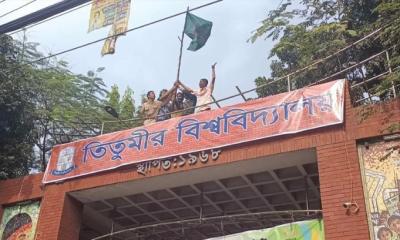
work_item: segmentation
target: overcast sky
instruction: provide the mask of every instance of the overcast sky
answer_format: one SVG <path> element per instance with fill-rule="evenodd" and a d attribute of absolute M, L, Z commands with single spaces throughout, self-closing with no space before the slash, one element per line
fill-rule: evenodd
<path fill-rule="evenodd" d="M 229 96 L 237 93 L 235 86 L 239 86 L 243 91 L 255 87 L 254 79 L 259 76 L 269 76 L 269 62 L 267 57 L 273 44 L 270 40 L 260 40 L 253 44 L 246 42 L 253 30 L 260 26 L 260 22 L 266 17 L 268 11 L 278 6 L 280 0 L 223 0 L 225 1 L 191 12 L 214 23 L 210 38 L 203 48 L 195 52 L 184 50 L 181 73 L 181 80 L 189 86 L 197 87 L 199 79 L 204 77 L 209 78 L 211 73 L 211 64 L 217 62 L 217 80 L 214 95 L 217 99 Z M 59 59 L 69 62 L 71 70 L 76 73 L 85 73 L 98 67 L 107 68 L 100 75 L 108 86 L 116 84 L 120 87 L 121 96 L 126 86 L 130 86 L 135 92 L 135 101 L 140 102 L 140 95 L 148 91 L 171 87 L 176 78 L 179 49 L 179 42 L 177 37 L 181 34 L 184 22 L 184 15 L 131 32 L 117 40 L 116 54 L 100 57 L 102 42 L 60 56 Z M 56 52 L 107 36 L 110 26 L 87 33 L 90 5 L 78 10 L 34 27 L 27 30 L 27 36 L 29 41 L 41 43 L 41 50 L 45 53 Z M 137 26 L 186 10 L 188 5 L 192 8 L 213 1 L 211 0 L 132 0 L 129 24 L 129 28 Z M 4 23 L 49 5 L 59 2 L 59 0 L 38 0 L 32 4 L 0 19 L 0 24 Z M 5 13 L 22 5 L 31 0 L 7 0 L 0 4 L 0 15 Z M 223 106 L 240 102 L 241 97 L 221 103 Z M 185 38 L 184 49 L 188 47 L 190 40 Z M 22 33 L 13 35 L 20 38 Z M 255 96 L 249 93 L 248 97 Z"/>

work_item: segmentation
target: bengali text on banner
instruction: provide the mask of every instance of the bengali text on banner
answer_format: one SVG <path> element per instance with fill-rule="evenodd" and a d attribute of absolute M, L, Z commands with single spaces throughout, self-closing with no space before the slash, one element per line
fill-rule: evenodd
<path fill-rule="evenodd" d="M 55 146 L 52 150 L 51 157 L 43 179 L 44 183 L 55 182 L 117 168 L 124 165 L 134 164 L 157 159 L 161 160 L 175 156 L 198 152 L 271 137 L 281 135 L 290 134 L 331 125 L 343 123 L 344 113 L 344 80 L 338 80 L 327 83 L 254 100 L 239 104 L 214 110 L 172 119 L 147 126 L 107 134 L 70 143 Z"/>

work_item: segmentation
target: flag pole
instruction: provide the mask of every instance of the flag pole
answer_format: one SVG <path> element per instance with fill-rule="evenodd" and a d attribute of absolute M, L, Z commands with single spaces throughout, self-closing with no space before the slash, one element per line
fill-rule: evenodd
<path fill-rule="evenodd" d="M 181 80 L 179 79 L 180 77 L 180 72 L 182 57 L 183 45 L 184 37 L 184 33 L 186 25 L 186 20 L 187 14 L 189 11 L 189 5 L 187 8 L 186 14 L 184 27 L 182 31 L 181 37 L 179 38 L 178 36 L 178 38 L 180 41 L 180 50 L 178 64 L 177 76 L 176 80 Z"/>

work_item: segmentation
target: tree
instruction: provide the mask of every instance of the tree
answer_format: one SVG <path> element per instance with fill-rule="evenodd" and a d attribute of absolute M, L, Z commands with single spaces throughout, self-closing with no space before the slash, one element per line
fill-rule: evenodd
<path fill-rule="evenodd" d="M 23 80 L 27 78 L 24 67 L 18 63 L 18 53 L 11 38 L 7 36 L 0 36 L 0 120 L 0 179 L 9 178 L 24 175 L 28 173 L 29 169 L 33 164 L 34 159 L 32 150 L 34 145 L 33 135 L 34 131 L 34 103 L 30 100 L 34 93 L 33 89 L 30 88 L 30 84 Z"/>
<path fill-rule="evenodd" d="M 398 65 L 400 53 L 398 49 L 391 47 L 399 43 L 400 30 L 399 25 L 400 0 L 386 1 L 364 0 L 335 1 L 331 0 L 301 0 L 299 8 L 293 9 L 291 0 L 282 1 L 278 9 L 269 12 L 266 19 L 249 40 L 253 42 L 263 36 L 273 39 L 276 43 L 268 57 L 273 59 L 271 66 L 271 77 L 260 77 L 256 79 L 256 85 L 258 86 L 301 69 L 317 60 L 328 56 L 332 54 L 379 27 L 384 27 L 382 34 L 378 35 L 379 39 L 373 38 L 363 42 L 355 47 L 350 48 L 335 57 L 331 58 L 304 71 L 300 71 L 290 77 L 291 89 L 299 88 L 321 79 L 327 78 L 337 72 L 387 48 L 391 48 L 390 55 L 393 65 Z M 345 73 L 337 75 L 331 78 L 347 78 L 353 83 L 357 83 L 386 71 L 387 65 L 384 58 L 377 58 Z M 398 83 L 398 71 L 378 81 L 374 81 L 364 85 L 365 89 L 360 89 L 358 98 L 364 94 L 367 89 L 373 89 L 376 93 L 381 89 L 385 89 L 394 82 Z M 288 88 L 286 81 L 279 81 L 278 83 L 270 85 L 266 88 L 262 88 L 257 92 L 260 97 L 278 93 Z M 389 97 L 391 93 L 386 93 L 379 94 L 380 99 L 384 100 Z"/>
<path fill-rule="evenodd" d="M 133 98 L 133 92 L 131 88 L 129 87 L 127 87 L 120 103 L 121 108 L 120 113 L 120 118 L 123 119 L 130 119 L 134 117 L 135 109 Z"/>
<path fill-rule="evenodd" d="M 111 87 L 111 91 L 109 93 L 107 97 L 107 101 L 110 106 L 118 113 L 120 112 L 120 96 L 118 88 L 118 86 L 116 84 Z"/>
<path fill-rule="evenodd" d="M 118 86 L 114 85 L 108 96 L 108 102 L 107 100 L 108 105 L 113 106 L 114 109 L 119 109 L 118 114 L 118 119 L 114 118 L 109 115 L 104 118 L 106 120 L 105 122 L 103 132 L 110 132 L 137 127 L 143 125 L 143 120 L 140 114 L 140 107 L 136 110 L 135 104 L 133 98 L 134 91 L 128 86 L 124 93 L 124 94 L 120 102 L 115 101 L 119 98 Z"/>
<path fill-rule="evenodd" d="M 105 115 L 103 108 L 105 104 L 104 96 L 107 92 L 103 80 L 96 75 L 105 68 L 99 68 L 95 72 L 89 71 L 87 75 L 75 74 L 69 71 L 68 63 L 52 58 L 30 64 L 26 63 L 44 55 L 36 50 L 38 44 L 26 42 L 26 38 L 21 43 L 8 36 L 0 35 L 0 74 L 1 78 L 0 89 L 0 178 L 6 178 L 15 177 L 27 174 L 31 169 L 40 170 L 45 169 L 50 150 L 54 144 L 72 141 L 84 137 L 93 136 L 100 133 L 101 122 Z"/>
<path fill-rule="evenodd" d="M 84 75 L 79 74 L 75 75 L 64 68 L 68 65 L 65 62 L 63 67 L 54 65 L 37 69 L 32 69 L 29 73 L 37 81 L 37 92 L 35 97 L 36 105 L 35 114 L 36 118 L 37 144 L 36 144 L 40 151 L 41 164 L 43 172 L 48 158 L 48 153 L 54 144 L 68 142 L 82 138 L 97 135 L 99 131 L 100 122 L 104 115 L 102 108 L 104 101 L 102 98 L 106 93 L 105 86 L 102 80 L 91 71 Z M 52 128 L 62 132 L 59 134 L 55 133 Z M 98 123 L 93 125 L 87 123 Z"/>

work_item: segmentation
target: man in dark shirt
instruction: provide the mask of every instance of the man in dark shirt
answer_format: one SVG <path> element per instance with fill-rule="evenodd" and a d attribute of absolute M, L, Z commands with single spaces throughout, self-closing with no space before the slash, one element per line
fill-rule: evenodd
<path fill-rule="evenodd" d="M 189 115 L 194 113 L 195 112 L 195 108 L 197 101 L 197 97 L 193 94 L 187 91 L 183 91 L 183 95 L 184 99 L 183 104 L 184 111 L 184 115 Z"/>

